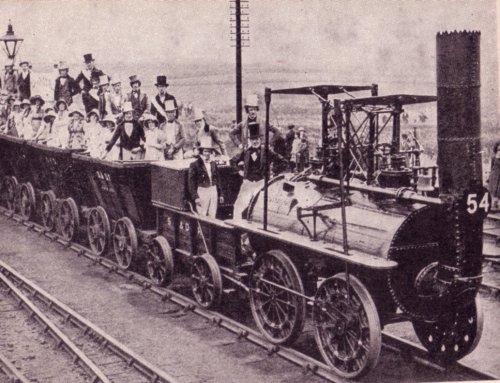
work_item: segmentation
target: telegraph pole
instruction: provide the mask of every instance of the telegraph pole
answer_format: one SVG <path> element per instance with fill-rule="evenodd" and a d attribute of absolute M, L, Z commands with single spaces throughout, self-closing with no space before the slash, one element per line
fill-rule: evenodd
<path fill-rule="evenodd" d="M 230 27 L 231 41 L 235 41 L 236 55 L 236 123 L 242 122 L 242 61 L 241 48 L 249 46 L 249 0 L 230 0 Z"/>

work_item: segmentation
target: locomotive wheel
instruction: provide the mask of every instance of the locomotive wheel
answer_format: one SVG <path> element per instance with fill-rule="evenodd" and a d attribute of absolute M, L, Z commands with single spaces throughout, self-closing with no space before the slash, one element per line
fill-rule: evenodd
<path fill-rule="evenodd" d="M 102 256 L 105 252 L 107 250 L 110 238 L 110 232 L 111 232 L 109 219 L 107 214 L 104 208 L 100 206 L 90 209 L 87 224 L 87 231 L 89 243 L 92 250 L 97 256 Z"/>
<path fill-rule="evenodd" d="M 351 275 L 349 279 L 349 291 L 345 273 L 340 273 L 324 281 L 317 290 L 315 298 L 316 302 L 313 311 L 313 321 L 315 329 L 315 338 L 319 349 L 324 359 L 333 370 L 339 375 L 346 378 L 354 378 L 364 375 L 377 364 L 381 349 L 381 329 L 380 322 L 375 304 L 368 291 L 358 279 Z"/>
<path fill-rule="evenodd" d="M 209 254 L 206 253 L 195 258 L 191 269 L 192 289 L 193 294 L 196 300 L 202 307 L 209 308 L 213 308 L 220 304 L 222 295 L 222 278 L 219 267 L 215 259 Z"/>
<path fill-rule="evenodd" d="M 157 236 L 149 247 L 147 254 L 148 258 L 147 263 L 147 268 L 150 279 L 158 286 L 165 286 L 171 283 L 174 272 L 174 262 L 172 250 L 166 239 L 162 236 Z"/>
<path fill-rule="evenodd" d="M 253 266 L 250 282 L 250 302 L 253 317 L 262 334 L 270 341 L 276 344 L 291 344 L 300 334 L 304 325 L 306 312 L 305 307 L 305 298 L 289 291 L 292 290 L 304 296 L 304 288 L 299 274 L 294 264 L 286 254 L 279 250 L 271 250 L 265 254 L 258 256 Z"/>
<path fill-rule="evenodd" d="M 40 214 L 42 219 L 43 227 L 48 231 L 53 231 L 56 226 L 56 197 L 53 191 L 51 190 L 42 193 L 41 198 Z"/>
<path fill-rule="evenodd" d="M 30 220 L 35 212 L 36 199 L 35 195 L 35 191 L 30 182 L 21 184 L 19 191 L 18 199 L 19 207 L 19 212 L 22 218 L 26 220 Z"/>
<path fill-rule="evenodd" d="M 17 191 L 18 189 L 18 182 L 15 176 L 7 176 L 3 178 L 2 189 L 2 198 L 4 206 L 9 210 L 12 211 L 15 209 Z"/>
<path fill-rule="evenodd" d="M 59 201 L 58 214 L 57 220 L 58 222 L 58 229 L 63 239 L 67 241 L 72 241 L 78 229 L 79 223 L 79 214 L 77 206 L 75 201 L 70 197 Z"/>
<path fill-rule="evenodd" d="M 113 246 L 115 258 L 120 268 L 126 270 L 130 268 L 134 259 L 136 256 L 138 248 L 138 240 L 135 228 L 131 220 L 127 217 L 122 217 L 116 222 L 113 234 Z"/>
<path fill-rule="evenodd" d="M 413 326 L 417 336 L 423 345 L 434 359 L 443 364 L 450 364 L 460 359 L 474 350 L 478 343 L 481 337 L 483 328 L 483 313 L 480 299 L 477 296 L 474 302 L 456 312 L 446 316 L 437 321 L 432 323 L 428 323 L 421 321 L 414 321 Z"/>

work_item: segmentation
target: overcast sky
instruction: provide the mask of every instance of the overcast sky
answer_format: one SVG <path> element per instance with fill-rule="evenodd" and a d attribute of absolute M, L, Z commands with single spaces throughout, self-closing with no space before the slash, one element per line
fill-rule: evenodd
<path fill-rule="evenodd" d="M 426 79 L 435 76 L 435 32 L 446 30 L 481 30 L 482 86 L 494 87 L 498 95 L 497 24 L 496 0 L 249 0 L 251 46 L 244 50 L 244 63 L 260 63 L 279 68 L 288 66 L 353 73 L 367 73 L 375 78 L 390 76 L 403 79 L 410 74 Z M 229 0 L 0 0 L 0 33 L 4 34 L 9 18 L 12 20 L 16 34 L 25 38 L 19 57 L 40 63 L 54 63 L 62 59 L 72 63 L 81 63 L 83 53 L 93 53 L 98 63 L 155 61 L 167 63 L 200 62 L 234 62 L 234 50 L 230 43 Z"/>

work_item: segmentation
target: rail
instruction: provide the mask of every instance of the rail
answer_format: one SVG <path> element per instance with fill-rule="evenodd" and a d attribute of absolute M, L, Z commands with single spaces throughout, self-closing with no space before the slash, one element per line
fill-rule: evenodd
<path fill-rule="evenodd" d="M 5 374 L 9 379 L 8 383 L 29 383 L 30 381 L 12 364 L 10 360 L 6 358 L 3 354 L 0 353 L 0 370 L 4 372 Z"/>
<path fill-rule="evenodd" d="M 184 311 L 190 311 L 218 326 L 236 334 L 239 339 L 245 339 L 267 351 L 267 355 L 276 355 L 302 368 L 303 372 L 313 374 L 335 383 L 347 383 L 352 381 L 338 376 L 326 364 L 300 352 L 292 348 L 273 344 L 266 339 L 257 331 L 219 313 L 202 308 L 193 300 L 179 293 L 169 289 L 155 286 L 146 277 L 131 271 L 122 270 L 111 260 L 100 257 L 94 255 L 91 250 L 81 245 L 65 241 L 56 234 L 46 232 L 42 226 L 31 222 L 25 222 L 16 214 L 4 213 L 10 218 L 26 226 L 30 229 L 60 244 L 64 247 L 73 251 L 79 256 L 83 256 L 91 261 L 104 267 L 111 273 L 115 273 L 140 286 L 145 290 L 149 290 L 160 297 L 163 302 L 169 301 L 182 307 Z M 421 346 L 384 332 L 383 337 L 384 347 L 399 354 L 403 354 L 418 364 L 428 368 L 442 372 L 446 369 L 432 361 L 427 353 Z M 491 374 L 479 371 L 460 362 L 455 362 L 447 371 L 451 369 L 475 380 L 500 380 L 500 378 Z M 7 212 L 5 208 L 0 208 L 0 212 Z"/>

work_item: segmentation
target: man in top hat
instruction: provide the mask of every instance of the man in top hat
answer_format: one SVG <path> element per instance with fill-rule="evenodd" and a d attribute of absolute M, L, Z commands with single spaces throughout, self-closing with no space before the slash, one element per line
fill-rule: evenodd
<path fill-rule="evenodd" d="M 247 148 L 235 156 L 230 161 L 231 165 L 236 168 L 238 164 L 242 162 L 244 167 L 243 176 L 243 181 L 236 201 L 234 205 L 233 218 L 237 219 L 242 218 L 246 218 L 246 209 L 253 196 L 262 188 L 264 180 L 267 159 L 265 157 L 265 151 L 262 145 L 260 134 L 260 125 L 256 122 L 252 122 L 248 124 L 248 143 Z M 271 163 L 276 162 L 288 162 L 285 158 L 269 149 L 269 169 L 271 169 Z"/>
<path fill-rule="evenodd" d="M 246 97 L 244 108 L 247 114 L 247 118 L 242 121 L 238 124 L 230 131 L 229 135 L 235 146 L 241 149 L 245 149 L 247 147 L 248 139 L 248 125 L 251 123 L 256 123 L 260 126 L 260 121 L 258 117 L 259 106 L 258 103 L 258 98 L 256 94 L 251 94 Z"/>
<path fill-rule="evenodd" d="M 203 111 L 199 108 L 195 108 L 193 114 L 193 120 L 196 128 L 194 144 L 194 148 L 198 148 L 203 137 L 210 137 L 215 144 L 219 147 L 219 152 L 226 157 L 227 153 L 225 143 L 219 138 L 218 131 L 216 127 L 209 125 L 206 121 Z"/>
<path fill-rule="evenodd" d="M 147 94 L 141 91 L 141 82 L 137 75 L 134 75 L 129 77 L 131 89 L 131 92 L 127 94 L 126 100 L 132 103 L 132 105 L 134 112 L 134 118 L 138 119 L 141 116 L 145 113 L 150 110 L 150 106 L 149 101 Z"/>
<path fill-rule="evenodd" d="M 151 101 L 151 114 L 155 115 L 158 120 L 160 124 L 164 123 L 167 119 L 165 104 L 168 101 L 173 101 L 173 105 L 175 106 L 175 118 L 179 118 L 178 117 L 177 103 L 175 97 L 167 92 L 167 88 L 169 84 L 167 82 L 167 76 L 161 75 L 157 76 L 157 80 L 155 85 L 158 89 L 158 93 Z"/>
<path fill-rule="evenodd" d="M 69 74 L 69 68 L 66 63 L 61 61 L 58 66 L 59 75 L 55 81 L 54 90 L 54 101 L 64 100 L 69 107 L 73 101 L 73 96 L 78 93 L 79 89 L 75 81 Z"/>
<path fill-rule="evenodd" d="M 218 204 L 217 179 L 217 170 L 215 161 L 212 160 L 212 155 L 214 151 L 212 140 L 210 136 L 202 136 L 199 147 L 200 153 L 197 159 L 190 164 L 188 175 L 188 189 L 191 200 L 195 203 L 196 209 L 198 214 L 215 218 Z"/>
<path fill-rule="evenodd" d="M 89 99 L 88 94 L 93 87 L 92 78 L 98 78 L 104 74 L 103 72 L 95 67 L 95 63 L 94 59 L 91 54 L 85 54 L 84 57 L 85 69 L 82 70 L 76 78 L 75 81 L 78 87 L 78 89 L 82 94 L 82 101 L 84 105 L 86 114 L 96 106 L 87 104 L 92 101 Z"/>
<path fill-rule="evenodd" d="M 17 80 L 18 96 L 20 100 L 26 99 L 30 99 L 31 95 L 31 71 L 30 65 L 28 61 L 21 61 L 19 65 L 20 65 L 21 70 L 18 76 Z"/>
<path fill-rule="evenodd" d="M 165 105 L 166 121 L 160 125 L 160 129 L 164 132 L 166 146 L 165 149 L 165 159 L 184 159 L 184 146 L 186 138 L 183 125 L 177 120 L 176 115 L 177 108 L 176 108 L 173 100 L 166 100 Z"/>
<path fill-rule="evenodd" d="M 121 85 L 121 80 L 117 75 L 113 75 L 110 81 L 111 87 L 109 92 L 108 103 L 108 109 L 111 114 L 116 117 L 116 116 L 121 114 L 123 110 L 123 105 L 126 100 L 124 94 L 123 96 Z M 139 119 L 135 115 L 134 113 L 134 118 Z"/>
<path fill-rule="evenodd" d="M 4 89 L 12 95 L 16 95 L 17 93 L 17 75 L 14 70 L 14 65 L 11 59 L 5 66 L 5 72 L 3 84 L 3 89 Z"/>

